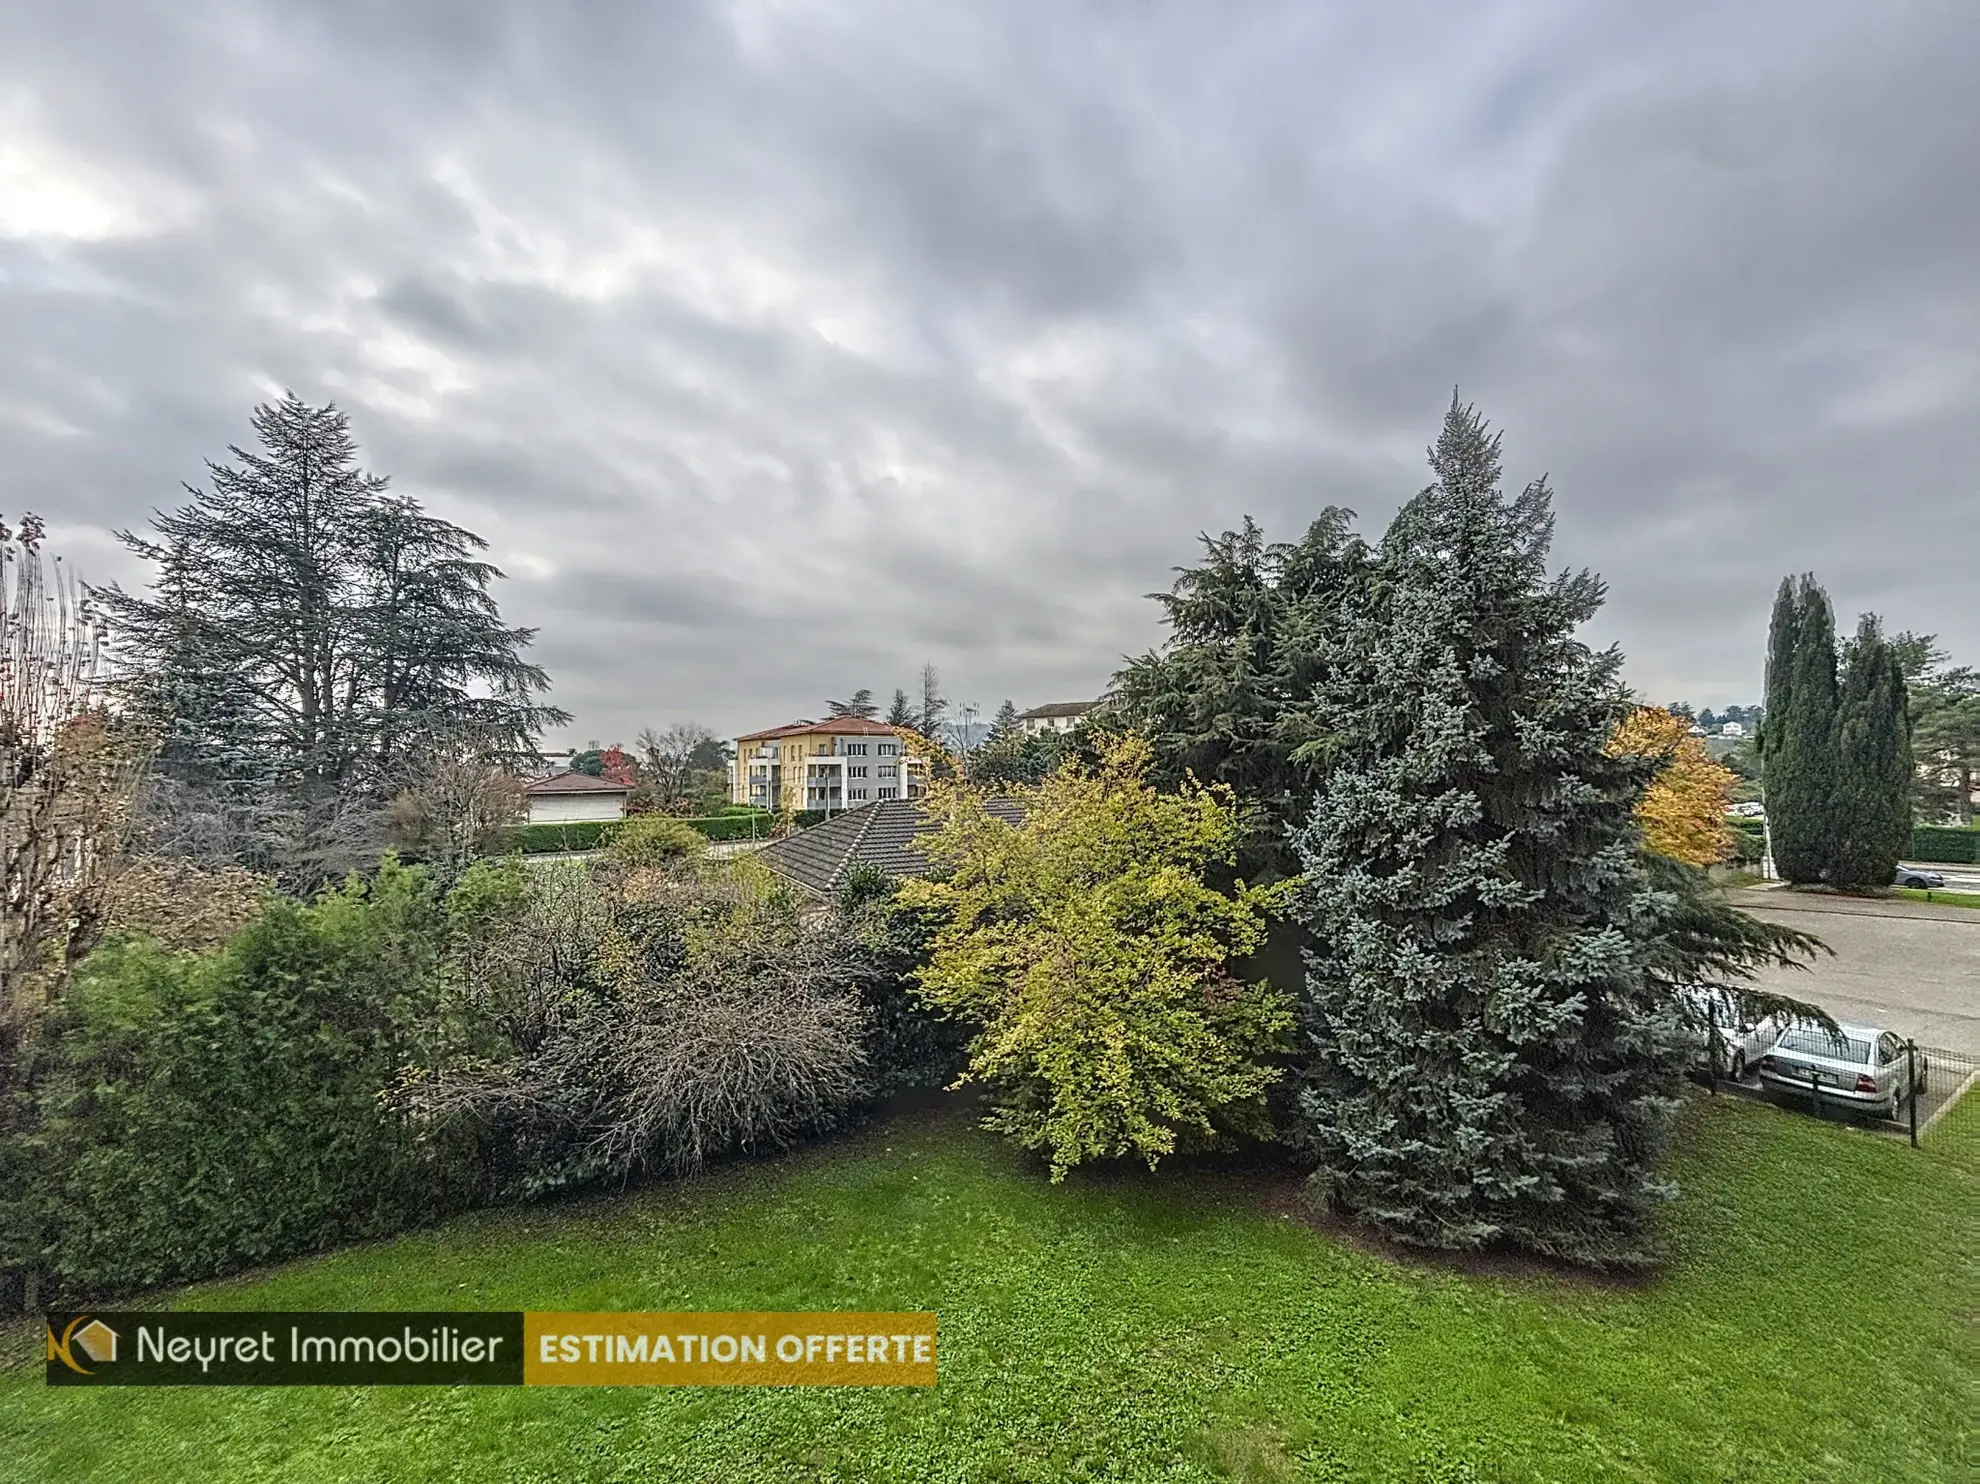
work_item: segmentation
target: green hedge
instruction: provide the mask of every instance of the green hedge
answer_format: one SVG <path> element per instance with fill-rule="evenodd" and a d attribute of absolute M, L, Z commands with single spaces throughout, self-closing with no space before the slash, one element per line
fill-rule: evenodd
<path fill-rule="evenodd" d="M 354 883 L 310 906 L 279 899 L 217 955 L 175 954 L 144 940 L 116 939 L 90 956 L 35 1053 L 37 1127 L 15 1134 L 6 1164 L 22 1188 L 8 1196 L 31 1250 L 0 1253 L 0 1266 L 28 1265 L 45 1275 L 44 1296 L 85 1299 L 207 1277 L 417 1225 L 472 1203 L 479 1187 L 472 1146 L 455 1139 L 426 1140 L 381 1108 L 377 1094 L 415 1054 L 417 1027 L 441 1010 L 446 923 L 438 893 L 425 872 L 387 865 L 370 884 Z"/>
<path fill-rule="evenodd" d="M 1922 862 L 1953 864 L 1980 864 L 1980 827 L 1921 826 L 1914 829 L 1907 859 Z M 1764 836 L 1764 822 L 1756 818 L 1730 817 L 1725 822 L 1745 838 L 1737 842 L 1736 858 L 1746 859 L 1749 845 L 1753 853 L 1750 858 L 1758 859 Z"/>
<path fill-rule="evenodd" d="M 593 850 L 606 844 L 624 822 L 615 820 L 536 824 L 514 827 L 505 838 L 505 850 L 518 850 L 529 855 Z M 775 817 L 764 811 L 746 810 L 711 817 L 689 818 L 681 821 L 712 841 L 769 837 Z M 800 828 L 816 822 L 816 818 L 802 813 L 797 818 Z"/>
<path fill-rule="evenodd" d="M 1729 816 L 1726 821 L 1734 835 L 1732 861 L 1743 864 L 1758 862 L 1765 856 L 1765 829 L 1763 820 L 1742 816 Z"/>
<path fill-rule="evenodd" d="M 603 843 L 616 828 L 620 821 L 583 821 L 557 824 L 530 824 L 516 827 L 509 831 L 504 841 L 506 850 L 519 850 L 525 854 L 540 854 L 594 849 Z"/>
<path fill-rule="evenodd" d="M 1914 829 L 1908 858 L 1915 861 L 1951 864 L 1980 864 L 1980 828 L 1949 826 L 1922 826 Z"/>

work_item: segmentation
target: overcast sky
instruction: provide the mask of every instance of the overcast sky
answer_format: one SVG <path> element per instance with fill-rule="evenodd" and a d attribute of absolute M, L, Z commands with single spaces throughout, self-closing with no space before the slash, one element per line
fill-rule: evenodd
<path fill-rule="evenodd" d="M 347 409 L 370 468 L 492 542 L 506 615 L 533 626 L 578 744 L 692 716 L 729 733 L 810 715 L 861 684 L 885 696 L 932 659 L 955 697 L 989 707 L 1087 697 L 1160 632 L 1145 594 L 1246 511 L 1288 538 L 1328 502 L 1357 508 L 1371 536 L 1426 478 L 1422 454 L 1455 384 L 1503 431 L 1511 481 L 1552 473 L 1559 563 L 1601 571 L 1611 599 L 1591 638 L 1624 646 L 1633 683 L 1655 700 L 1756 701 L 1768 604 L 1784 571 L 1814 569 L 1846 619 L 1870 607 L 1980 663 L 1980 85 L 1980 7 L 1967 0 L 1304 4 L 946 3 L 535 4 L 14 0 L 0 10 L 0 508 L 43 512 L 56 548 L 93 579 L 138 577 L 110 539 L 247 435 L 248 408 L 285 388 Z"/>

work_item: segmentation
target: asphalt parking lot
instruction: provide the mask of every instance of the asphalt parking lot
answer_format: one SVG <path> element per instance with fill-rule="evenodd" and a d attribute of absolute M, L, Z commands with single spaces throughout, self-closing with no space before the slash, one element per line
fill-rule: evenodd
<path fill-rule="evenodd" d="M 1814 934 L 1833 950 L 1833 956 L 1821 955 L 1806 972 L 1778 969 L 1765 972 L 1758 981 L 1763 988 L 1817 1003 L 1839 1020 L 1888 1029 L 1923 1043 L 1980 1058 L 1980 910 L 1898 900 L 1866 900 L 1773 888 L 1736 891 L 1731 900 L 1757 916 Z"/>

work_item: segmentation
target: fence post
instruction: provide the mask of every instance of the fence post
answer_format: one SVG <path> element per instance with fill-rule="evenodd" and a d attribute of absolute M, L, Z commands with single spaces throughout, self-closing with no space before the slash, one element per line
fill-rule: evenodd
<path fill-rule="evenodd" d="M 1819 1073 L 1817 1069 L 1811 1066 L 1810 1071 L 1811 1101 L 1811 1111 L 1816 1118 L 1821 1118 L 1821 1108 L 1819 1100 Z"/>
<path fill-rule="evenodd" d="M 1717 1049 L 1717 1037 L 1716 1004 L 1708 999 L 1707 1004 L 1707 1050 L 1708 1092 L 1716 1096 L 1718 1047 Z"/>
<path fill-rule="evenodd" d="M 1906 1043 L 1906 1086 L 1909 1105 L 1909 1133 L 1911 1147 L 1916 1148 L 1918 1144 L 1917 1084 L 1915 1063 L 1916 1051 L 1915 1040 L 1908 1039 Z"/>

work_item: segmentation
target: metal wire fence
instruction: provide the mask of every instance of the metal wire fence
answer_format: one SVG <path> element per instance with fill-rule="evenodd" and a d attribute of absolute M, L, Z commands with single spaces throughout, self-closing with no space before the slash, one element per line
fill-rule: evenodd
<path fill-rule="evenodd" d="M 1912 1146 L 1980 1083 L 1980 1055 L 1883 1033 L 1872 1040 L 1833 1036 L 1815 1027 L 1791 1027 L 1771 1039 L 1751 1026 L 1722 1026 L 1713 1021 L 1705 1037 L 1701 1077 L 1713 1091 L 1730 1090 L 1800 1108 L 1819 1118 L 1851 1120 L 1906 1134 Z"/>

